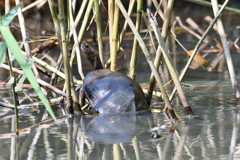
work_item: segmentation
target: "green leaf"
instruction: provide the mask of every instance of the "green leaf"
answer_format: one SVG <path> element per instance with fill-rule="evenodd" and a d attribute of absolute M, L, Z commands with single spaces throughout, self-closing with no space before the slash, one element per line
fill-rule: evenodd
<path fill-rule="evenodd" d="M 0 43 L 0 67 L 1 69 L 1 65 L 3 61 L 4 57 L 4 55 L 6 51 L 7 46 L 6 43 Z"/>
<path fill-rule="evenodd" d="M 21 50 L 24 44 L 25 43 L 26 43 L 28 39 L 26 37 L 25 41 L 24 41 L 20 44 L 20 48 Z M 14 59 L 15 61 L 15 58 L 13 54 L 12 57 L 10 59 L 11 63 Z"/>
<path fill-rule="evenodd" d="M 4 26 L 0 26 L 0 31 L 4 40 L 11 51 L 13 55 L 14 55 L 20 66 L 24 72 L 29 81 L 35 90 L 39 97 L 42 102 L 47 109 L 49 113 L 56 122 L 56 118 L 52 110 L 40 88 L 39 84 L 38 84 L 36 79 L 27 61 L 23 55 L 19 46 L 17 42 L 10 31 Z"/>
<path fill-rule="evenodd" d="M 11 11 L 3 16 L 1 20 L 1 25 L 4 26 L 8 25 L 14 18 L 16 13 L 18 9 L 21 5 L 21 3 L 20 3 L 14 7 Z"/>
<path fill-rule="evenodd" d="M 15 92 L 20 91 L 18 90 L 22 87 L 21 86 L 25 80 L 26 79 L 26 75 L 24 74 L 23 74 L 19 81 L 17 86 L 15 88 Z"/>
<path fill-rule="evenodd" d="M 10 81 L 9 79 L 8 83 L 13 83 L 14 81 L 14 77 L 11 76 Z"/>

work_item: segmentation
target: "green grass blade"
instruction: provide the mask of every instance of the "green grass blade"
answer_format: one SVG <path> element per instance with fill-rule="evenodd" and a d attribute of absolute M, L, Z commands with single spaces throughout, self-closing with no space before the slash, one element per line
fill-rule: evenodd
<path fill-rule="evenodd" d="M 49 113 L 56 122 L 56 118 L 51 108 L 41 90 L 39 84 L 38 84 L 34 75 L 29 64 L 27 62 L 21 51 L 21 50 L 17 42 L 10 31 L 4 26 L 0 26 L 0 31 L 4 40 L 21 67 L 29 81 L 35 90 L 39 97 L 42 102 L 47 109 Z"/>
<path fill-rule="evenodd" d="M 1 20 L 1 25 L 4 26 L 8 25 L 14 18 L 15 14 L 20 6 L 21 6 L 21 3 L 20 3 L 14 7 L 11 11 L 3 16 Z"/>
<path fill-rule="evenodd" d="M 15 88 L 15 92 L 20 91 L 18 90 L 22 87 L 21 86 L 25 80 L 26 79 L 26 75 L 24 74 L 23 74 L 19 81 L 17 86 Z"/>
<path fill-rule="evenodd" d="M 4 57 L 4 55 L 6 51 L 7 46 L 6 43 L 0 43 L 0 67 L 1 69 L 1 65 L 3 61 Z"/>

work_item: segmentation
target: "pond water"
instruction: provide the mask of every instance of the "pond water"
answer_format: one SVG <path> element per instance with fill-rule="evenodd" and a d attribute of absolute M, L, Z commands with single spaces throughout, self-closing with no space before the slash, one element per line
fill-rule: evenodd
<path fill-rule="evenodd" d="M 104 116 L 92 117 L 88 116 L 84 117 L 78 116 L 71 118 L 67 116 L 62 116 L 58 98 L 53 98 L 52 101 L 55 113 L 58 118 L 58 123 L 54 122 L 50 119 L 46 120 L 45 110 L 41 103 L 29 101 L 23 92 L 19 92 L 20 101 L 20 105 L 24 105 L 28 108 L 20 110 L 19 123 L 20 133 L 19 137 L 14 135 L 14 114 L 11 110 L 0 107 L 0 160 L 15 159 L 28 160 L 35 159 L 39 160 L 42 159 L 101 159 L 105 160 L 110 159 L 140 159 L 183 160 L 192 159 L 196 160 L 207 159 L 211 160 L 214 159 L 240 159 L 240 106 L 237 105 L 228 72 L 226 62 L 218 73 L 217 68 L 210 72 L 201 68 L 194 70 L 189 69 L 183 81 L 186 84 L 192 86 L 185 93 L 196 117 L 192 119 L 187 116 L 179 98 L 177 96 L 172 103 L 176 111 L 182 119 L 176 125 L 175 131 L 171 132 L 172 123 L 167 118 L 161 111 L 164 105 L 161 99 L 154 97 L 153 100 L 154 108 L 147 112 L 138 115 L 124 116 Z M 204 28 L 208 25 L 199 20 L 206 15 L 212 15 L 211 8 L 201 7 L 191 4 L 175 9 L 175 15 L 179 15 L 184 20 L 190 15 L 194 17 L 193 19 Z M 234 40 L 240 35 L 238 30 L 234 30 L 240 21 L 237 15 L 227 11 L 223 17 L 228 36 Z M 137 82 L 143 85 L 148 84 L 149 77 L 151 72 L 143 54 L 139 54 L 138 59 Z M 186 33 L 178 35 L 178 38 L 188 50 L 193 49 L 198 40 Z M 186 54 L 177 54 L 172 57 L 179 73 L 186 62 Z M 12 103 L 11 91 L 3 88 L 0 92 L 0 100 L 8 103 Z M 240 81 L 239 64 L 240 54 L 233 50 L 232 56 L 237 77 Z M 118 61 L 118 65 L 122 67 L 122 72 L 126 74 L 125 65 L 128 64 L 130 55 L 128 54 Z M 32 89 L 24 89 L 27 95 L 34 99 L 37 97 L 35 93 Z M 130 50 L 133 36 L 127 36 L 125 41 Z M 88 63 L 83 61 L 85 73 L 89 72 L 90 68 Z M 7 80 L 6 73 L 1 68 L 1 80 Z M 208 58 L 212 60 L 216 54 L 212 52 Z M 106 52 L 110 49 L 106 40 L 105 47 Z M 182 51 L 178 45 L 175 49 L 178 53 Z M 236 8 L 240 8 L 239 4 L 231 3 Z M 159 135 L 156 139 L 152 138 L 152 134 Z M 213 31 L 210 35 L 219 38 Z M 78 79 L 77 70 L 73 70 Z M 194 11 L 190 11 L 189 8 L 194 8 Z M 108 55 L 106 55 L 105 59 L 108 59 Z"/>

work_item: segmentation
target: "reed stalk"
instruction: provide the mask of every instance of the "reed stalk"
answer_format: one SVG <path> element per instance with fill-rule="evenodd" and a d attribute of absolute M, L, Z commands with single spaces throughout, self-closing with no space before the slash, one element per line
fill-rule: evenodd
<path fill-rule="evenodd" d="M 137 62 L 137 58 L 138 48 L 139 47 L 138 42 L 135 36 L 134 39 L 133 45 L 131 58 L 130 63 L 130 76 L 134 81 L 136 77 Z M 137 3 L 137 11 L 136 24 L 136 28 L 138 32 L 140 32 L 141 22 L 141 12 L 140 12 L 143 8 L 143 0 L 138 0 Z"/>
<path fill-rule="evenodd" d="M 18 115 L 18 108 L 17 106 L 19 105 L 17 97 L 17 93 L 15 91 L 16 82 L 14 74 L 12 70 L 12 66 L 10 60 L 8 50 L 6 50 L 7 59 L 9 64 L 9 66 L 10 76 L 14 78 L 14 79 L 11 85 L 13 98 L 14 104 L 15 120 L 16 121 L 15 132 L 16 135 L 19 135 L 19 130 Z"/>
<path fill-rule="evenodd" d="M 66 97 L 66 94 L 57 88 L 42 80 L 38 78 L 36 78 L 37 82 L 41 85 L 49 89 L 50 89 L 56 93 L 64 97 Z M 24 72 L 13 67 L 12 66 L 12 71 L 18 74 L 23 75 L 24 73 Z M 2 68 L 9 70 L 10 70 L 10 67 L 8 65 L 4 64 L 2 64 L 1 67 Z"/>
<path fill-rule="evenodd" d="M 60 27 L 58 19 L 57 10 L 56 8 L 53 0 L 48 0 L 48 2 L 49 6 L 53 21 L 56 33 L 58 38 L 60 48 L 62 51 L 62 44 L 60 43 L 61 41 L 61 34 Z M 55 67 L 58 71 L 61 67 L 61 63 L 63 58 L 63 54 L 61 53 L 59 56 L 58 60 L 57 61 L 57 65 Z M 54 85 L 54 83 L 57 78 L 56 75 L 57 77 L 56 73 L 53 73 L 51 77 L 50 84 L 53 85 Z"/>
<path fill-rule="evenodd" d="M 126 20 L 125 19 L 124 25 L 121 32 L 119 38 L 119 42 L 118 51 L 119 53 L 119 50 L 122 44 L 126 31 L 128 24 Z M 130 16 L 132 13 L 136 3 L 136 0 L 131 0 L 130 3 L 128 10 L 128 15 Z M 108 68 L 110 66 L 111 62 L 111 58 L 109 58 L 105 65 L 105 68 Z"/>
<path fill-rule="evenodd" d="M 195 3 L 199 4 L 210 7 L 213 5 L 209 2 L 204 0 L 186 0 L 193 3 Z M 235 8 L 229 7 L 225 7 L 225 10 L 230 11 L 235 13 L 240 14 L 240 10 Z M 224 5 L 217 4 L 218 7 L 222 7 Z"/>
<path fill-rule="evenodd" d="M 162 33 L 161 33 L 165 43 L 169 32 L 169 26 L 172 12 L 174 1 L 175 0 L 169 0 L 168 3 L 166 13 L 165 11 L 164 22 L 162 28 Z M 149 83 L 149 87 L 146 96 L 147 103 L 150 104 L 152 96 L 153 91 L 156 84 L 155 78 L 153 74 L 152 72 Z M 154 62 L 156 68 L 158 69 L 160 65 L 160 62 L 162 57 L 161 50 L 161 46 L 159 45 L 157 49 L 156 56 Z M 158 5 L 156 1 L 155 4 L 154 2 L 156 9 Z"/>
<path fill-rule="evenodd" d="M 86 29 L 88 20 L 90 16 L 92 9 L 93 4 L 93 0 L 89 0 L 88 7 L 87 7 L 83 21 L 78 35 L 78 42 L 80 43 L 82 39 L 84 33 Z"/>
<path fill-rule="evenodd" d="M 44 3 L 48 0 L 38 0 L 30 4 L 22 9 L 22 12 L 24 12 L 34 7 L 40 3 L 41 3 L 45 2 Z"/>
<path fill-rule="evenodd" d="M 87 24 L 92 10 L 93 2 L 94 2 L 93 0 L 89 0 L 87 9 L 86 10 L 85 14 L 81 27 L 79 31 L 78 38 L 78 43 L 81 43 L 83 36 L 84 33 L 87 27 Z M 74 59 L 75 55 L 75 50 L 72 50 L 71 56 L 72 55 L 71 59 Z"/>
<path fill-rule="evenodd" d="M 88 3 L 88 0 L 83 0 L 80 8 L 74 22 L 74 25 L 76 28 L 79 23 L 81 19 L 84 14 L 83 14 L 86 7 Z M 71 37 L 73 33 L 71 30 L 70 33 L 69 37 L 71 38 Z"/>
<path fill-rule="evenodd" d="M 70 64 L 70 70 L 69 68 L 70 73 L 71 89 L 72 96 L 73 98 L 73 102 L 76 109 L 76 110 L 75 114 L 79 115 L 81 111 L 81 109 L 79 103 L 79 98 L 78 98 L 76 93 L 74 81 L 73 78 L 72 67 Z M 72 1 L 68 1 L 68 38 L 67 38 L 69 41 L 70 37 L 69 39 L 70 28 L 72 28 L 75 32 L 76 35 L 76 31 L 74 26 L 72 10 Z M 77 47 L 79 56 L 78 57 L 80 56 L 80 51 L 77 39 L 77 37 L 75 37 L 76 39 L 74 40 L 76 45 L 74 46 Z M 81 74 L 83 75 L 82 69 L 80 73 L 81 76 Z M 82 66 L 81 62 L 81 60 L 79 65 Z M 80 67 L 81 69 L 83 68 L 81 67 Z"/>
<path fill-rule="evenodd" d="M 111 59 L 111 70 L 116 70 L 117 64 L 117 60 L 118 44 L 118 37 L 119 33 L 118 35 L 119 27 L 119 9 L 115 1 L 114 14 L 114 18 L 112 30 L 112 37 L 111 48 L 112 48 L 110 53 Z"/>
<path fill-rule="evenodd" d="M 27 38 L 27 35 L 25 26 L 25 22 L 22 11 L 20 10 L 22 9 L 19 9 L 17 14 L 18 14 L 19 21 L 22 37 L 24 42 Z M 26 50 L 27 59 L 30 61 L 32 58 L 30 48 L 28 41 L 27 40 L 24 44 L 25 52 Z M 40 78 L 38 71 L 34 63 L 31 68 L 32 68 L 34 75 L 38 78 Z M 42 87 L 40 87 L 41 90 L 46 99 L 48 99 L 46 90 Z M 19 0 L 15 0 L 17 6 L 20 2 Z M 51 102 L 47 101 L 49 105 L 50 107 L 50 103 Z"/>
<path fill-rule="evenodd" d="M 229 47 L 226 36 L 223 25 L 221 18 L 219 18 L 216 23 L 218 27 L 218 30 L 219 34 L 222 44 L 224 52 L 226 59 L 229 72 L 232 84 L 232 86 L 235 92 L 235 95 L 238 101 L 240 100 L 240 92 L 238 84 L 234 70 L 234 68 L 230 52 Z M 219 11 L 218 5 L 218 1 L 216 0 L 211 0 L 212 4 L 213 11 L 215 16 L 216 16 Z"/>
<path fill-rule="evenodd" d="M 64 4 L 63 0 L 58 0 L 59 8 L 59 21 L 61 34 L 62 52 L 64 61 L 64 65 L 65 77 L 66 77 L 65 81 L 66 87 L 67 101 L 67 105 L 69 110 L 69 114 L 73 114 L 73 103 L 71 94 L 71 90 L 70 67 L 68 53 L 68 45 L 66 37 L 65 26 L 65 21 L 64 8 Z"/>
<path fill-rule="evenodd" d="M 112 44 L 112 40 L 113 28 L 114 20 L 113 22 L 114 18 L 114 0 L 108 0 L 108 14 L 109 22 L 108 20 L 109 28 L 109 40 L 110 52 L 111 55 L 112 51 L 112 46 L 111 48 Z"/>
<path fill-rule="evenodd" d="M 81 54 L 80 49 L 80 47 L 79 46 L 77 34 L 76 29 L 74 24 L 73 15 L 72 8 L 70 8 L 70 23 L 71 29 L 70 33 L 72 32 L 73 35 L 74 45 L 73 49 L 77 50 L 76 51 L 77 59 L 77 63 L 79 75 L 80 75 L 83 80 L 84 78 L 84 76 L 82 68 L 82 62 L 80 52 Z M 70 66 L 72 69 L 72 62 L 74 61 L 70 60 Z M 70 0 L 69 7 L 71 6 L 71 2 Z M 71 55 L 71 60 L 73 56 L 74 55 Z M 74 53 L 73 51 L 72 53 Z"/>
<path fill-rule="evenodd" d="M 192 62 L 192 61 L 198 50 L 200 46 L 203 42 L 203 41 L 207 36 L 209 32 L 212 28 L 222 13 L 227 4 L 228 4 L 229 0 L 226 0 L 217 14 L 204 33 L 201 38 L 196 45 L 187 63 L 182 71 L 181 75 L 179 77 L 179 81 L 183 81 L 182 80 L 184 76 L 187 71 L 187 70 Z M 176 91 L 176 87 L 175 86 L 170 96 L 170 100 L 171 102 L 173 98 L 177 90 Z M 165 108 L 166 110 L 166 107 Z"/>
<path fill-rule="evenodd" d="M 163 96 L 163 99 L 166 105 L 167 105 L 171 115 L 173 119 L 176 119 L 176 116 L 169 100 L 165 89 L 163 86 L 160 76 L 156 68 L 155 67 L 152 59 L 143 40 L 138 32 L 135 27 L 131 19 L 128 15 L 126 10 L 120 0 L 116 0 L 117 3 L 119 8 L 123 14 L 129 25 L 137 39 L 142 50 L 150 67 L 154 74 L 157 82 L 159 86 Z"/>
<path fill-rule="evenodd" d="M 177 88 L 178 93 L 181 101 L 188 115 L 194 115 L 192 110 L 183 91 L 183 89 L 181 85 L 174 67 L 169 53 L 165 43 L 162 36 L 161 37 L 161 32 L 158 25 L 155 17 L 153 17 L 153 16 L 149 10 L 148 9 L 148 13 L 151 24 L 155 33 L 155 35 L 160 46 L 161 46 L 161 50 L 169 71 L 170 73 L 176 88 Z"/>
<path fill-rule="evenodd" d="M 98 0 L 94 0 L 94 4 L 96 19 L 97 32 L 98 42 L 98 49 L 100 60 L 102 64 L 103 67 L 105 65 L 104 58 L 103 46 L 102 35 L 101 19 L 100 13 L 99 9 Z"/>
<path fill-rule="evenodd" d="M 13 81 L 11 85 L 12 92 L 14 104 L 14 108 L 15 116 L 16 117 L 15 120 L 16 123 L 15 128 L 15 134 L 18 135 L 19 135 L 19 131 L 18 118 L 18 107 L 19 103 L 17 95 L 17 92 L 15 92 L 16 81 L 14 72 L 12 71 L 12 67 L 14 63 L 10 61 L 10 60 L 12 56 L 11 52 L 9 48 L 7 48 L 6 51 L 7 60 L 9 64 L 10 68 L 10 76 L 13 77 Z M 10 10 L 10 0 L 5 0 L 5 14 L 7 14 Z M 7 28 L 10 30 L 9 24 L 8 26 L 7 24 Z"/>

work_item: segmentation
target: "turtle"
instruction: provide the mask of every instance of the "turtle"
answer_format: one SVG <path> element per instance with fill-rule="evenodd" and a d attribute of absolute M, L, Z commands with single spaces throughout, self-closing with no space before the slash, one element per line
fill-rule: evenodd
<path fill-rule="evenodd" d="M 146 101 L 145 96 L 139 84 L 135 81 L 129 77 L 117 71 L 112 71 L 108 69 L 103 69 L 99 56 L 99 53 L 91 46 L 87 42 L 83 41 L 81 44 L 81 50 L 86 59 L 90 62 L 93 71 L 89 72 L 83 80 L 83 84 L 77 87 L 79 94 L 79 102 L 81 107 L 83 107 L 86 98 L 90 104 L 92 108 L 100 114 L 114 115 L 125 114 L 136 114 L 140 111 L 144 111 L 150 109 Z"/>

